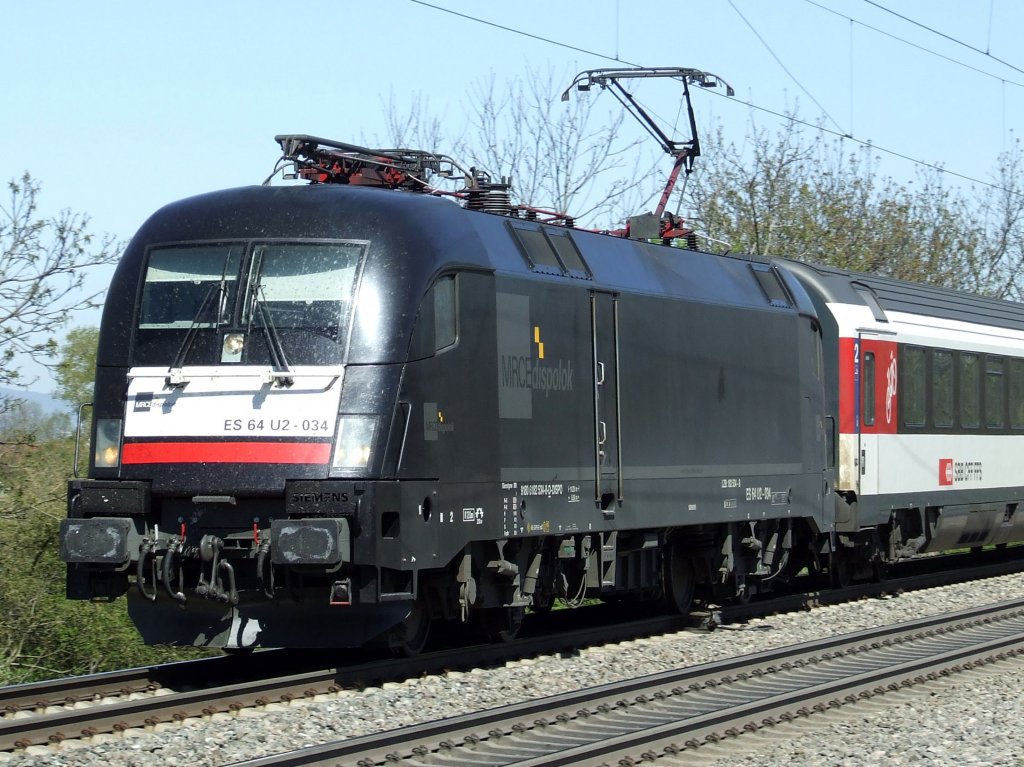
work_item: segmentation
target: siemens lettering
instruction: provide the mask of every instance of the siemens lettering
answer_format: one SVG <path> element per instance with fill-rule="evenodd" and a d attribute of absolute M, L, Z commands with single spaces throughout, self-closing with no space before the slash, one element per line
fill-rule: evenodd
<path fill-rule="evenodd" d="M 501 382 L 503 387 L 531 389 L 535 391 L 543 391 L 546 397 L 551 391 L 574 391 L 574 373 L 572 361 L 560 360 L 556 363 L 546 364 L 525 356 L 501 355 Z"/>

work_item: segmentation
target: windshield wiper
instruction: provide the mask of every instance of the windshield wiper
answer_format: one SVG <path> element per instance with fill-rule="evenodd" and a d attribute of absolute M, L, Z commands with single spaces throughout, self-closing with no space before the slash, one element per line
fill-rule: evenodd
<path fill-rule="evenodd" d="M 182 387 L 188 382 L 182 375 L 181 370 L 201 327 L 201 320 L 210 305 L 215 294 L 219 295 L 218 307 L 222 307 L 226 288 L 226 276 L 224 274 L 218 284 L 214 283 L 204 297 L 174 358 L 168 369 L 168 374 L 165 380 L 165 385 L 172 388 Z M 215 322 L 220 322 L 218 317 Z"/>
<path fill-rule="evenodd" d="M 266 297 L 260 280 L 253 291 L 253 311 L 249 313 L 251 318 L 258 312 L 262 329 L 268 348 L 273 372 L 282 375 L 272 376 L 276 386 L 290 387 L 295 381 L 291 376 L 292 370 L 287 361 L 282 343 L 270 312 L 265 305 Z"/>

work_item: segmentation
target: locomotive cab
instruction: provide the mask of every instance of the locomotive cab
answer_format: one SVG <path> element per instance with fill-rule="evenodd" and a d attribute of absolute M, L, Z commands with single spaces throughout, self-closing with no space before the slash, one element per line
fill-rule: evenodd
<path fill-rule="evenodd" d="M 370 189 L 313 186 L 230 190 L 176 203 L 153 215 L 130 244 L 116 272 L 104 312 L 98 360 L 89 479 L 72 479 L 61 541 L 72 598 L 109 598 L 124 594 L 133 575 L 129 609 L 147 641 L 177 643 L 184 620 L 203 644 L 360 644 L 407 615 L 414 588 L 396 532 L 403 493 L 414 492 L 425 516 L 431 514 L 431 482 L 394 483 L 413 414 L 409 402 L 398 402 L 404 370 L 440 354 L 459 357 L 455 310 L 459 283 L 468 289 L 487 272 L 467 248 L 456 265 L 433 244 L 423 216 L 435 224 L 459 207 L 449 202 Z M 259 611 L 312 598 L 322 607 L 350 607 L 349 619 L 313 630 L 307 607 L 286 618 L 262 619 Z M 432 428 L 443 430 L 445 414 L 434 405 Z M 188 608 L 168 617 L 164 603 Z M 369 603 L 378 607 L 366 616 L 353 615 Z M 460 220 L 450 220 L 446 232 L 466 227 Z"/>

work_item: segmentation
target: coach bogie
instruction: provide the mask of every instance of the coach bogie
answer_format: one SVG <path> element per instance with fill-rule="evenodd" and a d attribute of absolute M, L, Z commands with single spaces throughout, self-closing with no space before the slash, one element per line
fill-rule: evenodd
<path fill-rule="evenodd" d="M 1003 504 L 977 504 L 937 507 L 929 507 L 926 511 L 926 537 L 917 550 L 922 553 L 938 552 L 966 548 L 972 548 L 1016 542 L 1024 539 L 1024 522 L 1017 513 L 1018 503 Z"/>
<path fill-rule="evenodd" d="M 927 544 L 925 518 L 934 519 L 937 515 L 937 509 L 926 509 L 911 508 L 894 510 L 887 528 L 888 536 L 887 559 L 892 562 L 916 556 Z"/>

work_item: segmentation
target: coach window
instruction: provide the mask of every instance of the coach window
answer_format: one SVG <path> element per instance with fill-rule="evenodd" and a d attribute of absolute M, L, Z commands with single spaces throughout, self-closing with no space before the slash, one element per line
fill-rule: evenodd
<path fill-rule="evenodd" d="M 875 379 L 876 371 L 875 356 L 874 352 L 865 352 L 862 379 L 862 404 L 863 422 L 865 426 L 873 426 L 875 422 L 876 405 L 875 401 L 876 395 L 876 386 Z"/>
<path fill-rule="evenodd" d="M 987 428 L 1000 429 L 1004 427 L 1004 360 L 1000 357 L 988 357 L 986 361 L 985 390 L 985 404 L 986 424 Z"/>
<path fill-rule="evenodd" d="M 1009 360 L 1009 389 L 1010 423 L 1012 429 L 1024 429 L 1024 359 L 1015 359 Z"/>
<path fill-rule="evenodd" d="M 978 354 L 961 353 L 959 369 L 959 405 L 960 427 L 966 429 L 973 429 L 978 428 L 980 421 L 980 408 L 979 375 L 980 368 Z"/>
<path fill-rule="evenodd" d="M 903 348 L 903 369 L 900 376 L 900 388 L 902 392 L 902 410 L 904 417 L 904 426 L 925 426 L 925 349 L 920 347 L 907 347 Z"/>
<path fill-rule="evenodd" d="M 952 428 L 954 419 L 953 394 L 953 352 L 937 350 L 933 352 L 932 365 L 932 396 L 934 425 L 939 428 Z"/>

